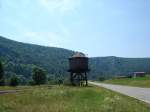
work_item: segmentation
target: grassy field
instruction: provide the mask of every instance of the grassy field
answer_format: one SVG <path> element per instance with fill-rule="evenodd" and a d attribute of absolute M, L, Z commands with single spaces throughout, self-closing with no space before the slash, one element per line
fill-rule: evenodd
<path fill-rule="evenodd" d="M 105 89 L 97 87 L 82 87 L 84 88 L 77 87 L 73 87 L 59 86 L 61 87 L 55 86 L 51 86 L 53 87 L 33 87 L 27 90 L 27 89 L 21 92 L 9 94 L 6 94 L 0 95 L 0 112 L 150 112 L 150 107 L 149 105 L 129 97 L 121 95 Z"/>
<path fill-rule="evenodd" d="M 7 90 L 17 90 L 28 89 L 32 88 L 31 89 L 33 88 L 30 86 L 19 86 L 15 87 L 7 86 L 0 86 L 0 91 Z"/>
<path fill-rule="evenodd" d="M 150 87 L 150 75 L 149 75 L 145 77 L 143 77 L 131 78 L 117 79 L 112 79 L 104 81 L 106 83 L 116 84 L 123 85 L 135 86 L 142 87 Z"/>

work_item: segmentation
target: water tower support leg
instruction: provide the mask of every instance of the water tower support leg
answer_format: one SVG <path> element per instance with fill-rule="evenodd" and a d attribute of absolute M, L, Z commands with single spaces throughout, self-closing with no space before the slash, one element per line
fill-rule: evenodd
<path fill-rule="evenodd" d="M 87 75 L 86 71 L 85 74 L 86 86 L 88 86 Z"/>
<path fill-rule="evenodd" d="M 81 86 L 85 86 L 83 84 L 84 78 L 83 74 L 82 76 L 81 74 Z"/>
<path fill-rule="evenodd" d="M 73 77 L 73 73 L 71 71 L 70 76 L 70 81 L 73 86 L 74 84 Z"/>

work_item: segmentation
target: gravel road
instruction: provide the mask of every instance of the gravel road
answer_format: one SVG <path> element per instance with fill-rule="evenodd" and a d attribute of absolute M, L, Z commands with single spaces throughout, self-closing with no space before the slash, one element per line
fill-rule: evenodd
<path fill-rule="evenodd" d="M 146 88 L 136 87 L 127 86 L 117 85 L 111 84 L 107 84 L 96 82 L 88 82 L 91 84 L 102 87 L 106 88 L 119 93 L 132 97 L 133 97 L 139 100 L 143 101 L 147 103 L 150 103 L 150 88 Z"/>

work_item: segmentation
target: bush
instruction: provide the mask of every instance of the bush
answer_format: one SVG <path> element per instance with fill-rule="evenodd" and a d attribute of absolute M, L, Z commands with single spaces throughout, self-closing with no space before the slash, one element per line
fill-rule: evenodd
<path fill-rule="evenodd" d="M 99 77 L 98 79 L 99 81 L 103 81 L 107 79 L 104 77 Z"/>
<path fill-rule="evenodd" d="M 15 75 L 12 75 L 11 79 L 10 77 L 10 81 L 9 85 L 11 86 L 15 86 L 19 85 L 19 80 L 18 76 L 14 74 Z"/>
<path fill-rule="evenodd" d="M 28 85 L 32 85 L 31 86 L 35 85 L 35 82 L 32 80 L 31 79 L 28 83 Z"/>
<path fill-rule="evenodd" d="M 32 78 L 33 80 L 35 85 L 38 85 L 45 84 L 47 80 L 47 77 L 45 71 L 43 69 L 36 67 L 33 69 Z"/>
<path fill-rule="evenodd" d="M 2 63 L 0 61 L 0 86 L 4 86 L 5 84 L 4 75 L 4 71 Z"/>
<path fill-rule="evenodd" d="M 69 86 L 71 85 L 69 78 L 70 77 L 66 78 L 65 77 L 63 84 Z"/>

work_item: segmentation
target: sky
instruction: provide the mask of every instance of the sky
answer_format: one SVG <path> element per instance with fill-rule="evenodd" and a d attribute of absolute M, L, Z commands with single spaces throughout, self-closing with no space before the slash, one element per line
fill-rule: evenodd
<path fill-rule="evenodd" d="M 0 0 L 0 35 L 8 38 L 14 40 L 22 42 L 35 44 L 47 46 L 59 47 L 82 52 L 86 54 L 91 57 L 106 56 L 131 57 L 150 57 L 150 0 Z"/>

